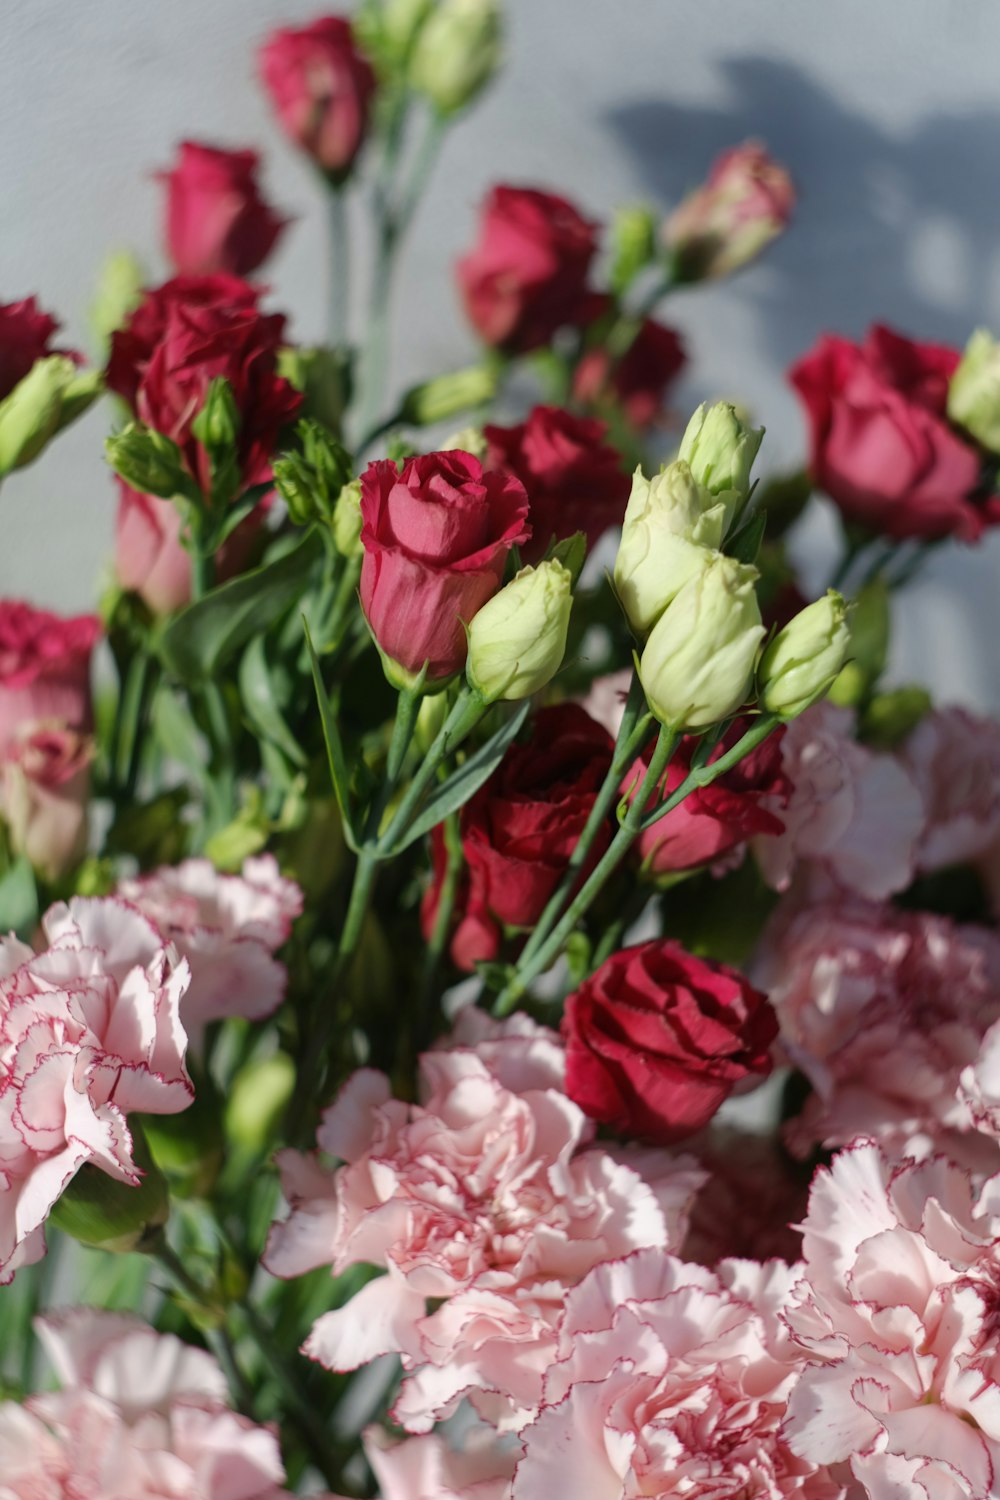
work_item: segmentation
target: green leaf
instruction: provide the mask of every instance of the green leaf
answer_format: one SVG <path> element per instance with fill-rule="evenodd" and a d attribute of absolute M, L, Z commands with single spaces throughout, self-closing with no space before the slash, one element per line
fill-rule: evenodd
<path fill-rule="evenodd" d="M 161 686 L 154 700 L 152 712 L 152 724 L 155 737 L 166 757 L 189 770 L 202 782 L 206 780 L 209 754 L 207 742 L 198 727 L 186 703 L 172 688 Z"/>
<path fill-rule="evenodd" d="M 766 512 L 759 510 L 726 542 L 725 549 L 726 553 L 737 561 L 744 564 L 755 564 L 766 527 Z"/>
<path fill-rule="evenodd" d="M 559 542 L 550 549 L 549 556 L 558 561 L 570 572 L 573 586 L 578 582 L 587 554 L 586 534 L 578 531 L 571 536 Z"/>
<path fill-rule="evenodd" d="M 13 863 L 0 880 L 0 934 L 5 935 L 12 932 L 22 937 L 29 938 L 38 922 L 39 910 L 38 896 L 33 869 L 26 857 L 21 856 Z"/>
<path fill-rule="evenodd" d="M 297 546 L 274 560 L 215 589 L 174 618 L 161 634 L 157 648 L 165 667 L 187 684 L 198 684 L 214 678 L 230 657 L 253 636 L 267 630 L 302 595 L 313 566 L 323 556 L 324 544 L 318 532 L 309 532 Z"/>
<path fill-rule="evenodd" d="M 242 701 L 251 725 L 260 736 L 281 750 L 292 764 L 303 768 L 307 763 L 307 759 L 285 719 L 280 706 L 273 676 L 267 660 L 264 637 L 258 634 L 251 642 L 242 656 L 239 671 L 239 684 Z"/>
<path fill-rule="evenodd" d="M 519 732 L 531 708 L 531 699 L 522 703 L 516 712 L 499 730 L 432 794 L 419 816 L 399 840 L 394 841 L 391 852 L 396 855 L 463 806 L 485 782 L 496 768 Z"/>
<path fill-rule="evenodd" d="M 487 961 L 480 961 L 475 964 L 476 974 L 487 989 L 494 993 L 501 993 L 513 977 L 515 971 L 510 964 Z"/>
<path fill-rule="evenodd" d="M 349 773 L 340 732 L 335 713 L 324 684 L 320 664 L 313 645 L 307 621 L 302 617 L 316 695 L 319 706 L 332 783 L 340 809 L 346 840 L 353 851 L 358 852 L 359 845 L 354 827 Z"/>

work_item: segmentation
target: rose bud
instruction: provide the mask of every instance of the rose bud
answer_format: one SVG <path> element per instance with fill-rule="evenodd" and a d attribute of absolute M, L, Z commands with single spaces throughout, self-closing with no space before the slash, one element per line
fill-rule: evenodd
<path fill-rule="evenodd" d="M 677 378 L 686 363 L 685 345 L 676 331 L 651 318 L 645 318 L 629 348 L 620 359 L 614 360 L 606 348 L 596 347 L 586 350 L 578 363 L 573 379 L 573 394 L 577 401 L 600 406 L 612 401 L 620 405 L 632 426 L 640 430 L 653 424 L 661 415 L 667 390 Z"/>
<path fill-rule="evenodd" d="M 559 328 L 577 320 L 586 304 L 586 280 L 596 248 L 596 225 L 584 219 L 568 200 L 540 190 L 503 185 L 493 188 L 481 209 L 479 243 L 457 263 L 457 277 L 467 316 L 484 342 L 510 353 L 524 353 L 546 345 Z"/>
<path fill-rule="evenodd" d="M 535 406 L 524 423 L 509 427 L 489 425 L 483 430 L 488 444 L 487 466 L 508 469 L 522 482 L 529 496 L 532 535 L 522 554 L 532 563 L 543 557 L 552 540 L 561 541 L 582 530 L 586 537 L 589 550 L 606 530 L 621 524 L 630 485 L 619 452 L 604 440 L 607 429 L 604 423 L 574 415 L 557 407 Z"/>
<path fill-rule="evenodd" d="M 677 593 L 706 564 L 705 549 L 720 548 L 725 520 L 725 505 L 715 501 L 696 483 L 686 462 L 678 460 L 662 469 L 659 474 L 648 480 L 639 468 L 635 470 L 614 570 L 614 581 L 619 600 L 635 633 L 646 635 Z"/>
<path fill-rule="evenodd" d="M 860 346 L 840 337 L 826 336 L 789 371 L 789 379 L 803 403 L 810 430 L 810 468 L 814 482 L 832 499 L 849 521 L 896 539 L 916 538 L 932 540 L 951 535 L 974 542 L 986 526 L 1000 519 L 1000 510 L 995 501 L 982 502 L 973 497 L 980 481 L 981 463 L 977 449 L 947 424 L 948 385 L 960 362 L 957 352 L 941 345 L 913 342 L 876 324 Z"/>
<path fill-rule="evenodd" d="M 371 463 L 361 480 L 362 543 L 365 551 L 360 578 L 361 605 L 390 673 L 419 674 L 426 664 L 428 681 L 442 681 L 464 668 L 467 653 L 466 626 L 500 586 L 509 549 L 528 538 L 528 500 L 522 485 L 512 474 L 487 470 L 472 455 L 457 450 L 410 458 L 400 470 L 391 460 Z"/>
<path fill-rule="evenodd" d="M 721 402 L 710 405 L 702 403 L 689 421 L 677 456 L 688 463 L 697 482 L 726 506 L 726 531 L 738 516 L 749 494 L 752 468 L 764 436 L 764 429 L 747 427 L 732 404 Z"/>
<path fill-rule="evenodd" d="M 785 826 L 773 808 L 787 798 L 790 786 L 782 768 L 781 742 L 784 731 L 779 729 L 710 785 L 692 790 L 679 805 L 641 834 L 636 847 L 643 869 L 655 877 L 710 864 L 737 850 L 752 836 L 782 834 Z M 658 800 L 663 800 L 678 788 L 689 772 L 698 740 L 690 737 L 681 740 L 660 783 Z M 622 794 L 633 798 L 648 766 L 654 745 L 652 741 L 626 774 L 622 784 Z M 709 765 L 734 746 L 747 728 L 746 721 L 736 720 L 707 759 Z"/>
<path fill-rule="evenodd" d="M 984 447 L 994 453 L 1000 453 L 1000 345 L 986 329 L 972 333 L 960 362 L 950 380 L 947 401 L 947 413 L 952 422 L 964 428 Z"/>
<path fill-rule="evenodd" d="M 757 570 L 719 553 L 706 553 L 704 567 L 682 587 L 653 628 L 640 659 L 639 674 L 650 709 L 661 723 L 676 729 L 699 730 L 725 719 L 747 700 L 757 651 L 764 632 L 755 591 Z"/>
<path fill-rule="evenodd" d="M 830 589 L 825 596 L 809 605 L 794 617 L 774 638 L 765 651 L 758 668 L 758 694 L 761 707 L 786 719 L 793 718 L 824 696 L 843 667 L 850 642 L 846 601 L 837 591 Z"/>
<path fill-rule="evenodd" d="M 101 372 L 94 370 L 80 372 L 73 358 L 53 353 L 37 361 L 24 377 L 0 403 L 0 477 L 33 461 L 55 435 L 89 407 L 102 391 Z"/>
<path fill-rule="evenodd" d="M 550 682 L 564 659 L 572 601 L 572 574 L 559 561 L 552 559 L 521 570 L 512 580 L 482 606 L 469 625 L 467 674 L 470 684 L 488 702 L 499 698 L 512 702 L 532 695 Z"/>
<path fill-rule="evenodd" d="M 453 115 L 468 106 L 490 82 L 502 63 L 503 20 L 495 0 L 440 0 L 418 32 L 409 67 L 409 83 L 414 90 L 425 95 L 441 116 Z"/>
<path fill-rule="evenodd" d="M 365 137 L 376 78 L 370 64 L 357 48 L 348 19 L 333 15 L 322 17 L 304 27 L 280 29 L 271 34 L 259 52 L 261 77 L 284 133 L 336 183 L 347 177 Z"/>
<path fill-rule="evenodd" d="M 167 191 L 165 231 L 168 255 L 178 275 L 226 273 L 242 277 L 251 274 L 268 257 L 287 222 L 275 215 L 259 193 L 256 181 L 259 156 L 251 150 L 230 151 L 187 140 L 179 145 L 179 161 L 171 170 L 157 174 Z"/>
<path fill-rule="evenodd" d="M 787 225 L 795 203 L 795 192 L 790 176 L 759 143 L 749 142 L 723 153 L 712 165 L 706 183 L 687 196 L 667 221 L 664 231 L 665 243 L 676 255 L 680 279 L 690 281 L 726 276 L 757 257 Z"/>
<path fill-rule="evenodd" d="M 90 673 L 91 653 L 101 631 L 100 622 L 95 616 L 63 618 L 18 601 L 0 601 L 0 754 L 5 756 L 21 730 L 40 721 L 59 720 L 70 730 L 86 734 L 92 727 Z"/>
<path fill-rule="evenodd" d="M 733 968 L 688 954 L 678 944 L 656 940 L 615 953 L 567 1000 L 562 1027 L 566 1043 L 566 1092 L 589 1116 L 625 1136 L 664 1145 L 692 1134 L 706 1125 L 735 1087 L 749 1078 L 765 1079 L 771 1069 L 770 1048 L 778 1033 L 777 1019 L 767 999 Z"/>
<path fill-rule="evenodd" d="M 90 765 L 95 751 L 91 740 L 57 719 L 22 726 L 8 745 L 2 771 L 0 810 L 7 825 L 12 851 L 23 855 L 47 881 L 54 882 L 79 862 L 86 850 Z"/>

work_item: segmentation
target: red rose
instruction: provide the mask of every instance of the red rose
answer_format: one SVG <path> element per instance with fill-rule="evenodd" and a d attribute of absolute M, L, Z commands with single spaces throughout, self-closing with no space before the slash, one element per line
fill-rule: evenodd
<path fill-rule="evenodd" d="M 22 727 L 46 721 L 62 721 L 63 726 L 74 731 L 89 731 L 92 724 L 90 677 L 90 655 L 102 627 L 95 616 L 64 618 L 17 600 L 0 601 L 0 754 L 5 753 Z"/>
<path fill-rule="evenodd" d="M 677 944 L 656 940 L 614 953 L 567 1001 L 562 1027 L 567 1046 L 566 1093 L 592 1118 L 613 1127 L 618 1133 L 664 1145 L 698 1131 L 711 1119 L 736 1085 L 749 1076 L 766 1077 L 773 1066 L 769 1050 L 778 1033 L 777 1017 L 767 999 L 732 968 L 690 955 Z"/>
<path fill-rule="evenodd" d="M 457 273 L 466 313 L 484 342 L 519 354 L 547 344 L 559 327 L 575 321 L 585 306 L 585 282 L 596 247 L 596 224 L 586 221 L 566 199 L 539 190 L 500 185 L 491 191 L 481 212 L 479 244 L 457 263 Z"/>
<path fill-rule="evenodd" d="M 49 349 L 49 341 L 60 326 L 57 320 L 38 308 L 34 296 L 14 303 L 0 305 L 0 400 L 4 399 L 29 372 L 38 359 L 52 353 L 66 353 L 70 351 Z M 70 357 L 77 358 L 72 352 Z"/>
<path fill-rule="evenodd" d="M 771 734 L 764 742 L 711 785 L 692 791 L 678 806 L 640 836 L 635 849 L 643 863 L 656 875 L 694 868 L 717 860 L 757 834 L 782 834 L 785 826 L 777 815 L 760 804 L 765 799 L 787 799 L 791 785 L 783 772 L 781 748 L 783 729 Z M 699 739 L 686 736 L 680 743 L 660 784 L 664 796 L 673 792 L 687 776 Z M 652 743 L 630 768 L 622 783 L 622 792 L 637 789 L 654 749 Z M 748 725 L 738 720 L 729 730 L 708 759 L 714 761 L 737 742 Z"/>
<path fill-rule="evenodd" d="M 280 29 L 271 34 L 259 52 L 261 77 L 285 134 L 334 180 L 343 179 L 349 172 L 365 136 L 376 78 L 368 61 L 356 47 L 349 21 L 341 16 L 325 16 L 302 28 Z"/>
<path fill-rule="evenodd" d="M 601 405 L 612 399 L 622 406 L 630 423 L 639 430 L 652 424 L 661 414 L 667 389 L 677 377 L 686 363 L 685 345 L 677 332 L 653 319 L 647 317 L 625 355 L 614 364 L 606 349 L 598 347 L 587 350 L 579 362 L 574 376 L 573 393 L 578 402 Z"/>
<path fill-rule="evenodd" d="M 618 450 L 602 441 L 607 430 L 605 423 L 576 416 L 555 406 L 536 406 L 524 423 L 512 427 L 488 426 L 483 430 L 488 443 L 487 465 L 506 468 L 520 479 L 529 495 L 531 542 L 522 550 L 526 561 L 535 562 L 545 554 L 551 539 L 561 540 L 583 530 L 589 548 L 606 529 L 621 523 L 631 487 Z"/>
<path fill-rule="evenodd" d="M 509 749 L 496 772 L 462 810 L 460 828 L 467 871 L 456 907 L 459 916 L 451 951 L 457 966 L 471 970 L 477 960 L 493 958 L 500 947 L 501 927 L 528 928 L 536 922 L 563 875 L 611 762 L 613 739 L 576 703 L 544 708 L 535 714 L 530 739 Z M 423 905 L 424 931 L 430 934 L 436 914 L 443 871 L 443 835 L 435 829 L 435 879 Z M 607 848 L 611 835 L 610 819 L 595 839 L 588 862 L 581 871 L 581 881 Z"/>
<path fill-rule="evenodd" d="M 251 150 L 229 151 L 186 140 L 179 145 L 180 159 L 172 169 L 157 175 L 167 188 L 166 233 L 168 255 L 179 275 L 204 275 L 226 273 L 240 277 L 250 274 L 268 257 L 287 221 L 275 215 L 260 195 L 256 181 L 259 156 Z"/>
<path fill-rule="evenodd" d="M 401 470 L 391 461 L 371 462 L 361 480 L 362 543 L 365 550 L 360 581 L 361 605 L 382 651 L 409 672 L 418 674 L 427 661 L 430 679 L 446 678 L 462 669 L 468 652 L 464 626 L 499 588 L 510 548 L 528 539 L 528 500 L 522 485 L 512 474 L 486 470 L 473 455 L 457 450 L 408 459 Z"/>
<path fill-rule="evenodd" d="M 294 418 L 302 396 L 277 373 L 277 352 L 284 339 L 284 316 L 261 314 L 257 305 L 263 291 L 237 278 L 219 275 L 175 278 L 147 294 L 124 328 L 114 333 L 106 384 L 127 401 L 141 421 L 178 443 L 188 469 L 207 495 L 210 491 L 209 459 L 191 431 L 213 379 L 223 376 L 230 384 L 240 417 L 239 453 L 243 485 L 247 487 L 270 479 L 270 462 L 281 428 Z"/>
<path fill-rule="evenodd" d="M 859 347 L 840 337 L 826 336 L 789 371 L 789 379 L 805 406 L 810 432 L 812 477 L 849 519 L 894 538 L 938 539 L 951 534 L 974 541 L 987 523 L 1000 518 L 989 506 L 977 504 L 972 496 L 980 481 L 980 462 L 976 449 L 949 426 L 946 416 L 947 384 L 960 359 L 958 352 L 938 345 L 913 342 L 877 324 Z"/>

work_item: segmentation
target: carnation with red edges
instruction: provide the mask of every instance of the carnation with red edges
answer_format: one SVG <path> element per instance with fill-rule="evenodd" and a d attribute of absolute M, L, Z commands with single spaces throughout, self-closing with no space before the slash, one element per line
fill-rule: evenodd
<path fill-rule="evenodd" d="M 457 277 L 467 317 L 485 343 L 520 354 L 547 344 L 559 327 L 576 322 L 586 306 L 586 278 L 597 247 L 597 225 L 583 218 L 572 204 L 560 196 L 535 189 L 503 185 L 493 188 L 481 209 L 479 243 L 457 263 Z"/>
<path fill-rule="evenodd" d="M 778 1031 L 777 1021 L 769 1002 L 740 973 L 724 965 L 693 956 L 674 943 L 655 940 L 613 954 L 567 1001 L 562 1027 L 567 1046 L 567 1094 L 590 1116 L 622 1134 L 659 1143 L 673 1142 L 704 1127 L 738 1084 L 749 1078 L 764 1079 L 772 1068 L 770 1049 Z"/>
<path fill-rule="evenodd" d="M 188 470 L 207 496 L 211 490 L 208 455 L 191 432 L 214 378 L 224 377 L 232 390 L 240 420 L 238 450 L 242 482 L 245 488 L 271 479 L 271 458 L 281 429 L 297 415 L 302 397 L 277 371 L 277 354 L 285 339 L 285 316 L 260 312 L 258 304 L 263 291 L 237 278 L 220 274 L 209 276 L 178 276 L 146 294 L 124 328 L 114 333 L 106 379 L 109 388 L 124 399 L 142 422 L 177 443 Z"/>
<path fill-rule="evenodd" d="M 789 379 L 803 403 L 810 430 L 810 467 L 814 480 L 850 520 L 893 538 L 934 540 L 953 535 L 970 543 L 1000 517 L 1000 502 L 976 498 L 982 469 L 977 449 L 947 423 L 946 409 L 949 381 L 959 362 L 959 353 L 945 346 L 911 341 L 883 325 L 874 325 L 860 346 L 838 336 L 826 336 L 789 370 Z"/>
<path fill-rule="evenodd" d="M 0 601 L 0 750 L 10 745 L 19 728 L 42 721 L 58 720 L 74 731 L 88 731 L 92 724 L 90 673 L 91 652 L 102 630 L 97 616 L 61 617 L 48 611 L 38 610 L 23 601 L 5 600 Z"/>
<path fill-rule="evenodd" d="M 180 142 L 178 160 L 171 170 L 157 174 L 166 187 L 165 235 L 169 257 L 179 275 L 203 275 L 221 273 L 244 277 L 254 271 L 270 254 L 286 222 L 274 213 L 260 194 L 256 179 L 259 157 L 253 150 L 224 150 L 197 141 Z"/>
<path fill-rule="evenodd" d="M 361 607 L 382 652 L 408 672 L 417 674 L 427 663 L 429 680 L 447 678 L 463 668 L 467 651 L 465 626 L 500 587 L 509 550 L 529 538 L 528 498 L 520 481 L 508 472 L 486 470 L 470 453 L 457 450 L 410 458 L 400 467 L 388 460 L 371 463 L 361 479 L 362 542 L 364 553 L 360 582 Z"/>
<path fill-rule="evenodd" d="M 365 137 L 376 80 L 370 64 L 356 46 L 348 18 L 328 14 L 300 28 L 284 28 L 271 33 L 259 53 L 260 74 L 282 129 L 291 141 L 313 158 L 318 167 L 336 181 L 347 176 Z"/>
<path fill-rule="evenodd" d="M 552 539 L 562 540 L 579 531 L 585 532 L 589 549 L 608 528 L 621 524 L 631 485 L 619 451 L 605 441 L 606 424 L 551 406 L 535 406 L 523 423 L 510 427 L 487 425 L 483 431 L 488 443 L 488 466 L 505 468 L 523 482 L 530 501 L 531 542 L 522 550 L 525 560 L 532 563 L 543 557 Z"/>

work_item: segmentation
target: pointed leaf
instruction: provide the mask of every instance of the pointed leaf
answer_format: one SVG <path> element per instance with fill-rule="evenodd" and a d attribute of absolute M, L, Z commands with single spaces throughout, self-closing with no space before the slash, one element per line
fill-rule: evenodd
<path fill-rule="evenodd" d="M 315 690 L 320 712 L 332 783 L 342 817 L 346 841 L 353 852 L 358 852 L 359 846 L 353 823 L 353 813 L 350 789 L 350 777 L 336 716 L 323 681 L 320 664 L 315 651 L 307 622 L 303 616 L 303 623 Z"/>
<path fill-rule="evenodd" d="M 251 642 L 242 656 L 239 672 L 239 684 L 241 697 L 247 716 L 256 732 L 265 740 L 280 749 L 294 766 L 305 767 L 307 759 L 284 717 L 279 704 L 272 673 L 267 660 L 264 637 L 258 634 Z"/>
<path fill-rule="evenodd" d="M 759 510 L 739 528 L 739 529 L 725 544 L 726 553 L 740 563 L 752 564 L 756 562 L 766 525 L 766 512 Z"/>
<path fill-rule="evenodd" d="M 30 939 L 38 922 L 39 912 L 38 894 L 33 869 L 27 858 L 22 856 L 15 860 L 0 880 L 0 935 L 4 936 L 12 932 L 25 939 Z"/>

